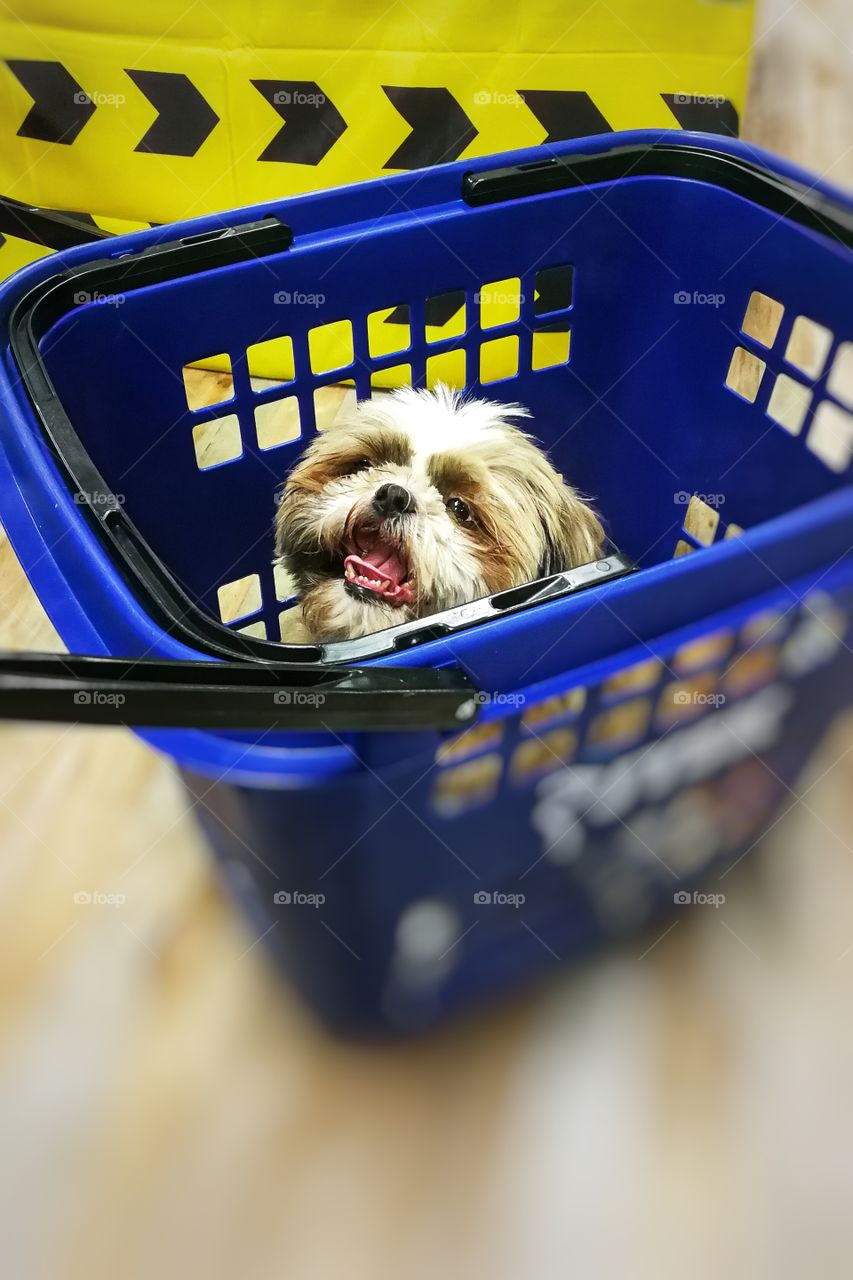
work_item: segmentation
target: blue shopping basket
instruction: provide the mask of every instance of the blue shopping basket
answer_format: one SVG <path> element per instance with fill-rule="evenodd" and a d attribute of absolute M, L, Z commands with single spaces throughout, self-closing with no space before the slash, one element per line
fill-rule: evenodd
<path fill-rule="evenodd" d="M 853 526 L 853 216 L 848 198 L 746 144 L 698 135 L 641 132 L 584 140 L 431 169 L 111 239 L 8 201 L 0 209 L 0 230 L 27 229 L 61 251 L 21 271 L 0 290 L 2 332 L 0 514 L 20 561 L 72 656 L 25 654 L 0 658 L 0 715 L 129 724 L 177 762 L 228 885 L 308 1001 L 332 1027 L 353 1031 L 419 1028 L 671 912 L 752 846 L 776 815 L 835 712 L 853 701 L 850 638 Z M 450 368 L 472 393 L 526 404 L 553 459 L 603 513 L 611 540 L 600 562 L 351 643 L 292 646 L 279 641 L 281 617 L 294 605 L 272 567 L 275 491 L 316 429 L 317 390 L 347 383 L 364 399 L 385 379 L 427 385 Z M 224 356 L 232 373 L 219 405 L 189 406 L 182 370 Z M 248 352 L 267 340 L 287 341 L 292 359 L 277 386 L 252 380 Z M 264 408 L 289 398 L 295 428 L 282 440 L 262 430 Z M 495 319 L 483 307 L 495 286 L 517 301 Z M 212 429 L 232 443 L 212 462 L 199 444 Z M 345 331 L 345 355 L 330 361 L 330 334 Z"/>

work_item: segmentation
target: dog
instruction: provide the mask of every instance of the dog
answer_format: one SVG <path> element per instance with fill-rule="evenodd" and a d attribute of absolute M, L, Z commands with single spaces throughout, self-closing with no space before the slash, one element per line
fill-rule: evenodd
<path fill-rule="evenodd" d="M 539 447 L 515 423 L 531 416 L 522 405 L 491 403 L 439 386 L 432 391 L 406 388 L 358 403 L 345 418 L 314 439 L 285 481 L 276 512 L 276 555 L 299 592 L 302 624 L 306 638 L 315 643 L 352 639 L 445 610 L 599 558 L 605 531 L 592 508 L 559 474 Z"/>

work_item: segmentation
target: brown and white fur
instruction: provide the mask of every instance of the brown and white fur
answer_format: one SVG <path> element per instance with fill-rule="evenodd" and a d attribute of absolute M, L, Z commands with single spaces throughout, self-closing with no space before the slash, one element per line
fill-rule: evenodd
<path fill-rule="evenodd" d="M 286 480 L 276 515 L 277 554 L 299 590 L 303 625 L 309 639 L 318 642 L 356 638 L 594 560 L 599 554 L 604 535 L 599 519 L 529 437 L 512 423 L 530 415 L 524 407 L 471 399 L 441 386 L 432 391 L 405 389 L 356 404 L 353 412 L 314 440 Z"/>

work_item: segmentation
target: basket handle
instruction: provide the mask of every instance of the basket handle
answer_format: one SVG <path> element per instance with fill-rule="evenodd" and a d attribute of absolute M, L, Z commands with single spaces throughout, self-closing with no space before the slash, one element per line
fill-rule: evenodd
<path fill-rule="evenodd" d="M 24 203 L 9 197 L 0 196 L 0 233 L 29 241 L 54 250 L 60 250 L 112 238 L 112 234 L 81 217 Z"/>
<path fill-rule="evenodd" d="M 361 667 L 115 658 L 81 655 L 0 652 L 0 720 L 26 720 L 143 727 L 273 730 L 426 730 L 458 729 L 474 721 L 481 701 L 472 682 L 457 668 Z"/>

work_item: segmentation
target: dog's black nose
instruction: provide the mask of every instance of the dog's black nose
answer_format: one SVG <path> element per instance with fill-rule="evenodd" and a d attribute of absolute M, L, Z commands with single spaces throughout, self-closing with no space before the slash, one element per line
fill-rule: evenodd
<path fill-rule="evenodd" d="M 375 509 L 382 515 L 404 514 L 413 510 L 415 505 L 413 496 L 405 487 L 392 483 L 386 483 L 379 487 L 374 495 L 373 504 Z"/>

